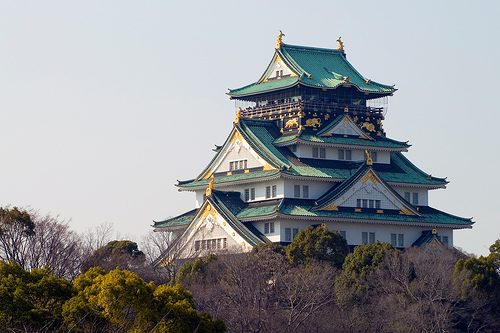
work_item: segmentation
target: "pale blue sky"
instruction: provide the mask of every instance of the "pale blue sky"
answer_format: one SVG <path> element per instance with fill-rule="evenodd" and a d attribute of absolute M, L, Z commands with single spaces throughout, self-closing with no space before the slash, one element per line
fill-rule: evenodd
<path fill-rule="evenodd" d="M 194 194 L 177 192 L 174 182 L 196 177 L 211 159 L 213 145 L 223 143 L 232 126 L 234 105 L 225 94 L 228 88 L 236 88 L 257 81 L 273 55 L 276 37 L 280 29 L 285 33 L 284 43 L 333 48 L 341 35 L 349 61 L 365 76 L 385 84 L 395 84 L 399 90 L 389 100 L 389 109 L 384 126 L 389 137 L 403 141 L 409 140 L 413 146 L 406 156 L 424 171 L 451 181 L 447 189 L 431 191 L 430 202 L 432 206 L 457 215 L 475 218 L 474 229 L 455 232 L 455 244 L 470 252 L 486 255 L 488 246 L 500 237 L 500 223 L 496 207 L 500 204 L 498 168 L 500 160 L 497 150 L 499 115 L 496 99 L 500 76 L 498 30 L 499 1 L 254 1 L 250 2 L 230 1 L 0 1 L 0 106 L 1 124 L 0 205 L 28 206 L 71 220 L 72 227 L 79 231 L 106 222 L 113 223 L 116 230 L 137 238 L 150 230 L 152 221 L 179 214 L 194 207 Z"/>

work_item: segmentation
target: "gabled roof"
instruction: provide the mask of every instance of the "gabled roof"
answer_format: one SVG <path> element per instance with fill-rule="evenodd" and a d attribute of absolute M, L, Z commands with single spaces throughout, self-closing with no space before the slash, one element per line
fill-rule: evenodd
<path fill-rule="evenodd" d="M 400 213 L 407 215 L 416 215 L 421 216 L 421 215 L 416 208 L 405 200 L 387 184 L 382 180 L 371 166 L 366 163 L 359 167 L 359 168 L 354 174 L 339 185 L 326 192 L 325 194 L 316 201 L 316 205 L 312 210 L 316 211 L 325 209 L 328 210 L 333 204 L 336 211 L 338 208 L 336 204 L 341 197 L 346 196 L 346 192 L 354 192 L 350 189 L 356 190 L 355 185 L 361 182 L 363 183 L 372 184 L 376 186 L 380 185 L 381 188 L 386 196 L 390 194 L 392 200 L 399 206 L 401 210 Z M 357 188 L 358 192 L 361 189 Z"/>
<path fill-rule="evenodd" d="M 268 170 L 251 170 L 247 173 L 241 172 L 234 172 L 230 175 L 215 175 L 215 187 L 222 184 L 227 184 L 261 178 L 282 176 L 299 177 L 310 177 L 327 179 L 339 181 L 349 178 L 353 175 L 363 162 L 342 161 L 302 158 L 297 158 L 285 145 L 287 139 L 293 140 L 298 139 L 313 143 L 326 142 L 356 146 L 362 149 L 366 146 L 399 150 L 408 148 L 407 144 L 382 137 L 378 137 L 374 140 L 369 140 L 353 137 L 324 136 L 320 137 L 308 134 L 299 134 L 299 136 L 292 136 L 282 137 L 276 126 L 271 121 L 241 118 L 235 125 L 225 145 L 236 131 L 259 156 L 275 169 Z M 374 163 L 373 168 L 385 182 L 390 182 L 410 184 L 432 188 L 442 188 L 449 182 L 442 178 L 433 177 L 420 170 L 399 152 L 391 153 L 391 164 Z M 219 155 L 225 152 L 221 148 L 207 167 L 196 179 L 181 181 L 176 185 L 181 188 L 188 189 L 207 185 L 210 168 L 214 166 Z"/>
<path fill-rule="evenodd" d="M 338 50 L 281 44 L 281 46 L 275 50 L 275 53 L 265 72 L 256 83 L 237 89 L 230 90 L 229 95 L 233 97 L 240 97 L 291 87 L 299 83 L 306 86 L 316 87 L 328 89 L 334 89 L 340 86 L 349 85 L 355 87 L 361 92 L 376 93 L 378 97 L 393 93 L 396 89 L 392 86 L 380 84 L 372 81 L 361 75 L 347 60 L 344 52 Z M 294 75 L 274 80 L 269 80 L 269 75 L 274 69 L 274 65 L 277 60 L 282 60 L 287 67 L 292 71 Z"/>
<path fill-rule="evenodd" d="M 438 244 L 443 244 L 436 233 L 431 230 L 424 230 L 426 231 L 422 231 L 422 235 L 411 245 L 416 246 L 421 246 L 425 244 L 437 243 Z"/>

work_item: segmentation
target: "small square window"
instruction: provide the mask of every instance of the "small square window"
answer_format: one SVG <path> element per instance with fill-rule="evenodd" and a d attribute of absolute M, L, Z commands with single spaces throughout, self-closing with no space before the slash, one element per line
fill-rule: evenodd
<path fill-rule="evenodd" d="M 446 244 L 447 246 L 448 244 L 448 236 L 442 236 L 441 239 L 442 243 Z"/>
<path fill-rule="evenodd" d="M 317 147 L 313 147 L 312 150 L 312 157 L 314 158 L 318 158 L 318 149 Z"/>
<path fill-rule="evenodd" d="M 296 198 L 300 198 L 300 185 L 294 185 L 294 197 Z"/>
<path fill-rule="evenodd" d="M 362 232 L 362 244 L 367 244 L 368 242 L 368 233 L 366 232 Z"/>
<path fill-rule="evenodd" d="M 418 205 L 419 203 L 418 193 L 412 193 L 413 205 Z"/>
<path fill-rule="evenodd" d="M 338 149 L 338 159 L 340 160 L 344 160 L 344 150 L 342 149 Z"/>
<path fill-rule="evenodd" d="M 370 244 L 374 244 L 375 242 L 375 234 L 374 232 L 370 232 L 369 235 L 369 240 Z"/>

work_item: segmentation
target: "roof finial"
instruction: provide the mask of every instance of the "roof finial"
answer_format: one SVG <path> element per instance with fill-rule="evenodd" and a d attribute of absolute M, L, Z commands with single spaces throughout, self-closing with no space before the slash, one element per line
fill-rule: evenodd
<path fill-rule="evenodd" d="M 214 188 L 213 184 L 215 183 L 213 176 L 212 174 L 212 177 L 209 183 L 208 182 L 208 186 L 206 190 L 206 196 L 211 196 L 212 192 L 212 191 Z"/>
<path fill-rule="evenodd" d="M 341 37 L 340 37 L 336 40 L 339 44 L 339 45 L 337 49 L 337 50 L 342 51 L 344 51 L 344 44 L 341 40 Z"/>
<path fill-rule="evenodd" d="M 242 111 L 241 107 L 238 108 L 240 109 L 236 111 L 236 117 L 234 122 L 237 123 L 239 123 L 239 119 L 242 117 L 242 113 L 243 109 Z"/>
<path fill-rule="evenodd" d="M 373 165 L 373 161 L 368 150 L 365 150 L 365 158 L 366 164 L 370 166 Z"/>
<path fill-rule="evenodd" d="M 277 40 L 276 49 L 279 49 L 282 44 L 283 44 L 282 39 L 283 36 L 285 36 L 285 33 L 284 35 L 280 29 L 280 34 L 278 36 Z"/>

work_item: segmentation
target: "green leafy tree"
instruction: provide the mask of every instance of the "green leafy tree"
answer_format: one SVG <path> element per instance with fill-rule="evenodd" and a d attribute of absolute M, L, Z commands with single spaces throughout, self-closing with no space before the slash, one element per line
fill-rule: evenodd
<path fill-rule="evenodd" d="M 312 260 L 325 261 L 330 262 L 334 267 L 341 268 L 347 255 L 349 254 L 349 249 L 346 240 L 337 232 L 329 230 L 326 226 L 323 225 L 316 228 L 309 226 L 299 232 L 296 236 L 291 244 L 286 247 L 287 254 L 291 263 L 306 264 Z"/>
<path fill-rule="evenodd" d="M 341 273 L 336 283 L 338 302 L 342 307 L 358 304 L 362 299 L 363 295 L 369 290 L 370 286 L 367 279 L 374 271 L 382 266 L 385 257 L 389 252 L 396 251 L 389 243 L 381 243 L 377 241 L 375 244 L 366 244 L 355 247 L 353 252 L 347 256 L 343 264 Z"/>
<path fill-rule="evenodd" d="M 34 331 L 43 330 L 49 331 L 58 329 L 62 322 L 62 309 L 63 305 L 72 295 L 72 288 L 70 282 L 62 278 L 58 278 L 52 274 L 49 268 L 39 269 L 34 269 L 30 272 L 26 271 L 18 263 L 6 263 L 0 260 L 0 326 L 13 331 L 30 329 Z"/>
<path fill-rule="evenodd" d="M 109 242 L 104 246 L 98 249 L 87 258 L 82 265 L 81 271 L 84 272 L 93 267 L 100 267 L 107 271 L 110 271 L 118 267 L 129 270 L 135 270 L 146 265 L 145 261 L 145 257 L 142 251 L 139 251 L 137 243 L 129 240 L 113 241 Z"/>

